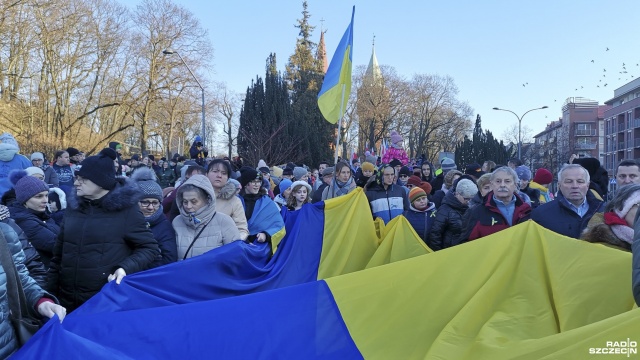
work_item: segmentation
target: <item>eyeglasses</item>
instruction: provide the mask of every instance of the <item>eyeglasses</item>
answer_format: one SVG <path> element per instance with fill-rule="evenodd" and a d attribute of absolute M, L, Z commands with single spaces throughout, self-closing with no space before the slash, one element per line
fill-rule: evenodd
<path fill-rule="evenodd" d="M 257 179 L 255 180 L 250 181 L 250 184 L 255 185 L 260 185 L 262 184 L 262 180 Z"/>
<path fill-rule="evenodd" d="M 155 208 L 160 206 L 160 202 L 156 201 L 150 201 L 142 200 L 144 201 L 139 201 L 140 206 L 144 207 L 148 207 L 150 206 Z"/>
<path fill-rule="evenodd" d="M 75 182 L 77 182 L 81 185 L 85 184 L 87 180 L 87 179 L 84 178 L 80 176 L 76 176 L 75 178 Z"/>
<path fill-rule="evenodd" d="M 408 178 L 409 176 L 405 174 L 403 174 L 398 177 L 402 178 Z"/>

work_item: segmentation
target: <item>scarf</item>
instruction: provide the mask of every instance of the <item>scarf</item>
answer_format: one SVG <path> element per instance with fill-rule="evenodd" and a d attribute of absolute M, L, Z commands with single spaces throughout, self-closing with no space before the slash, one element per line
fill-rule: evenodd
<path fill-rule="evenodd" d="M 351 188 L 351 186 L 353 182 L 353 177 L 352 177 L 346 182 L 342 182 L 336 179 L 334 179 L 334 185 L 333 193 L 335 194 L 334 197 L 338 197 L 347 194 Z"/>
<path fill-rule="evenodd" d="M 10 217 L 10 212 L 7 206 L 3 205 L 0 205 L 0 221 L 6 219 Z"/>
<path fill-rule="evenodd" d="M 605 224 L 609 225 L 612 231 L 619 239 L 631 244 L 633 243 L 634 231 L 632 228 L 627 225 L 626 221 L 613 212 L 606 212 L 604 215 L 604 220 Z"/>
<path fill-rule="evenodd" d="M 164 216 L 163 207 L 164 206 L 160 205 L 159 209 L 153 214 L 147 217 L 145 217 L 145 220 L 149 228 L 156 224 L 158 219 L 161 217 L 159 216 Z"/>

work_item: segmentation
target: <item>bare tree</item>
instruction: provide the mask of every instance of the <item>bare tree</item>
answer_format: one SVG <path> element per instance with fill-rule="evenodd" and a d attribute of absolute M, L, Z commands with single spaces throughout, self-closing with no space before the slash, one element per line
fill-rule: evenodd
<path fill-rule="evenodd" d="M 227 155 L 230 159 L 232 157 L 233 149 L 237 146 L 236 142 L 238 133 L 239 122 L 237 117 L 239 113 L 240 101 L 240 95 L 229 90 L 226 84 L 218 84 L 217 86 L 215 98 L 217 115 L 216 118 L 220 120 L 223 125 L 221 142 L 225 143 L 227 148 Z"/>

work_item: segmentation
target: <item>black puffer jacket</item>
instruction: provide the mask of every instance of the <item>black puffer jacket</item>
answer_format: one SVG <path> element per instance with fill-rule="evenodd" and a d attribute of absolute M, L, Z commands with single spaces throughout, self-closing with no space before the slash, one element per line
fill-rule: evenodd
<path fill-rule="evenodd" d="M 460 236 L 463 230 L 463 226 L 462 219 L 465 212 L 468 208 L 467 204 L 462 204 L 455 196 L 452 192 L 448 192 L 445 196 L 440 207 L 437 211 L 435 220 L 432 226 L 429 238 L 429 247 L 435 251 L 454 246 L 460 244 Z"/>
<path fill-rule="evenodd" d="M 44 212 L 40 212 L 34 211 L 14 201 L 9 206 L 11 217 L 21 229 L 23 229 L 29 241 L 36 249 L 40 255 L 43 264 L 47 269 L 51 258 L 56 240 L 60 232 L 60 228 L 52 218 Z"/>
<path fill-rule="evenodd" d="M 108 276 L 122 267 L 128 275 L 148 268 L 159 254 L 158 245 L 137 206 L 138 188 L 126 183 L 124 179 L 118 179 L 117 187 L 98 200 L 89 200 L 85 198 L 76 198 L 73 193 L 69 198 L 69 203 L 59 237 L 55 246 L 48 276 L 48 289 L 59 297 L 61 304 L 69 310 L 73 310 L 81 305 L 98 292 L 107 281 Z"/>

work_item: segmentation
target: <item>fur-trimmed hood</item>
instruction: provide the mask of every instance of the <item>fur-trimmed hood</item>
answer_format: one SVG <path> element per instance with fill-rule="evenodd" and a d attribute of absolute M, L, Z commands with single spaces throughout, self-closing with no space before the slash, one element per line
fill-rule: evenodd
<path fill-rule="evenodd" d="M 59 210 L 65 210 L 67 207 L 67 197 L 63 190 L 57 187 L 51 187 L 49 190 L 50 193 L 55 192 L 58 196 L 61 205 Z"/>
<path fill-rule="evenodd" d="M 595 213 L 587 226 L 583 231 L 580 238 L 583 240 L 594 243 L 600 243 L 627 251 L 631 251 L 631 245 L 628 243 L 618 238 L 612 231 L 610 226 L 604 223 L 604 218 L 602 213 Z"/>
<path fill-rule="evenodd" d="M 216 196 L 221 199 L 226 200 L 228 200 L 234 196 L 235 196 L 236 192 L 236 187 L 233 183 L 229 182 L 228 182 L 217 192 Z"/>
<path fill-rule="evenodd" d="M 72 190 L 67 198 L 67 202 L 68 208 L 77 210 L 90 204 L 96 204 L 108 211 L 119 211 L 136 205 L 139 198 L 140 190 L 129 180 L 122 178 L 116 178 L 116 185 L 114 189 L 110 191 L 103 197 L 97 200 L 91 200 L 83 198 L 78 198 L 75 189 Z"/>
<path fill-rule="evenodd" d="M 0 161 L 11 161 L 13 158 L 20 150 L 19 146 L 15 138 L 9 133 L 6 132 L 0 135 Z"/>

